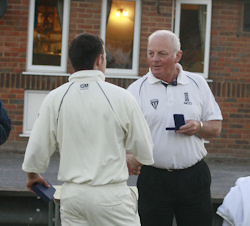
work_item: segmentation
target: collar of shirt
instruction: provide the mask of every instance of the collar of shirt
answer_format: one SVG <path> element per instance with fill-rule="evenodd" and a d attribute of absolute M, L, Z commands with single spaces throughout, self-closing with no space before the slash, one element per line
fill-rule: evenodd
<path fill-rule="evenodd" d="M 103 81 L 105 80 L 105 76 L 101 71 L 97 70 L 80 70 L 82 71 L 78 71 L 69 76 L 69 81 L 75 81 L 84 79 L 84 81 Z"/>
<path fill-rule="evenodd" d="M 178 63 L 177 62 L 177 66 L 179 70 L 179 73 L 177 78 L 177 82 L 178 86 L 180 84 L 184 85 L 188 83 L 189 81 L 187 77 L 186 77 L 181 65 Z M 163 81 L 155 77 L 152 73 L 150 68 L 149 67 L 148 78 L 148 83 L 150 84 L 154 84 L 160 82 L 161 82 Z"/>

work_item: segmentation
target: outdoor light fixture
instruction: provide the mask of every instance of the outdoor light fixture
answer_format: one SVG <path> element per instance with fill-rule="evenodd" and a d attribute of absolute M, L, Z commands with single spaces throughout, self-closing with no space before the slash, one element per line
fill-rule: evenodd
<path fill-rule="evenodd" d="M 118 11 L 115 13 L 116 17 L 117 17 L 121 16 L 119 15 L 128 16 L 128 13 L 126 9 L 123 9 L 121 8 L 116 10 Z"/>

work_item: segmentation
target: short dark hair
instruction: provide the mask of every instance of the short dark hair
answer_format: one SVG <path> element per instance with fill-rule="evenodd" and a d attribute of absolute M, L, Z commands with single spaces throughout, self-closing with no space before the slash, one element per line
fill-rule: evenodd
<path fill-rule="evenodd" d="M 94 66 L 94 63 L 96 59 L 99 55 L 104 53 L 103 46 L 104 45 L 103 40 L 99 37 L 98 36 L 86 33 L 84 33 L 75 37 L 72 41 L 69 47 L 69 57 L 71 64 L 75 70 L 75 71 L 84 70 L 92 70 Z"/>

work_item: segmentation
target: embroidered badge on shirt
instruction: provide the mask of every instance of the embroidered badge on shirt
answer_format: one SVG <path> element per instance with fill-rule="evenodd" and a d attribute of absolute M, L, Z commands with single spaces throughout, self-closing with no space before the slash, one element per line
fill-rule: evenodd
<path fill-rule="evenodd" d="M 158 99 L 152 99 L 154 100 L 150 100 L 151 105 L 152 105 L 156 110 L 159 102 L 159 100 Z"/>
<path fill-rule="evenodd" d="M 81 90 L 87 90 L 89 88 L 89 84 L 81 84 L 80 87 Z"/>
<path fill-rule="evenodd" d="M 188 105 L 192 105 L 192 102 L 189 101 L 189 96 L 187 92 L 184 93 L 184 97 L 185 99 L 184 104 Z"/>

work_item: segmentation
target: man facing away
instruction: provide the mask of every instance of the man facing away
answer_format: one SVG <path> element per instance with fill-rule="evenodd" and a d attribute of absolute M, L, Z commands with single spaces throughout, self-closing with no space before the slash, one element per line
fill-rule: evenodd
<path fill-rule="evenodd" d="M 142 226 L 172 226 L 173 218 L 175 216 L 178 226 L 211 226 L 213 213 L 212 208 L 210 191 L 211 177 L 209 169 L 203 158 L 206 156 L 207 152 L 204 146 L 204 138 L 208 139 L 219 136 L 221 129 L 221 123 L 222 117 L 221 112 L 207 83 L 204 78 L 199 75 L 192 73 L 183 70 L 179 62 L 182 56 L 182 52 L 180 48 L 180 42 L 177 36 L 170 31 L 164 30 L 158 30 L 149 36 L 147 50 L 147 58 L 150 69 L 147 74 L 132 84 L 128 89 L 135 97 L 138 102 L 148 124 L 152 135 L 154 146 L 153 154 L 155 163 L 151 166 L 143 166 L 137 182 L 139 194 L 139 213 Z M 181 126 L 179 130 L 167 130 L 167 128 L 175 127 L 173 114 L 183 114 L 185 119 L 185 125 Z"/>
<path fill-rule="evenodd" d="M 61 209 L 60 207 L 62 225 L 67 226 L 87 225 L 94 226 L 100 225 L 104 226 L 116 225 L 125 226 L 140 225 L 139 217 L 137 213 L 136 200 L 127 185 L 128 171 L 126 160 L 126 151 L 132 153 L 136 160 L 132 162 L 134 170 L 141 164 L 149 165 L 153 163 L 152 148 L 152 141 L 149 129 L 136 101 L 128 91 L 112 84 L 105 82 L 106 54 L 103 42 L 99 37 L 89 34 L 81 34 L 73 39 L 69 48 L 69 57 L 75 72 L 69 78 L 69 82 L 50 92 L 45 99 L 40 109 L 38 117 L 34 125 L 27 147 L 22 169 L 28 173 L 27 187 L 30 191 L 34 182 L 41 183 L 48 187 L 50 186 L 40 174 L 45 172 L 52 154 L 58 149 L 60 154 L 60 162 L 58 174 L 58 180 L 66 182 L 61 187 Z"/>

